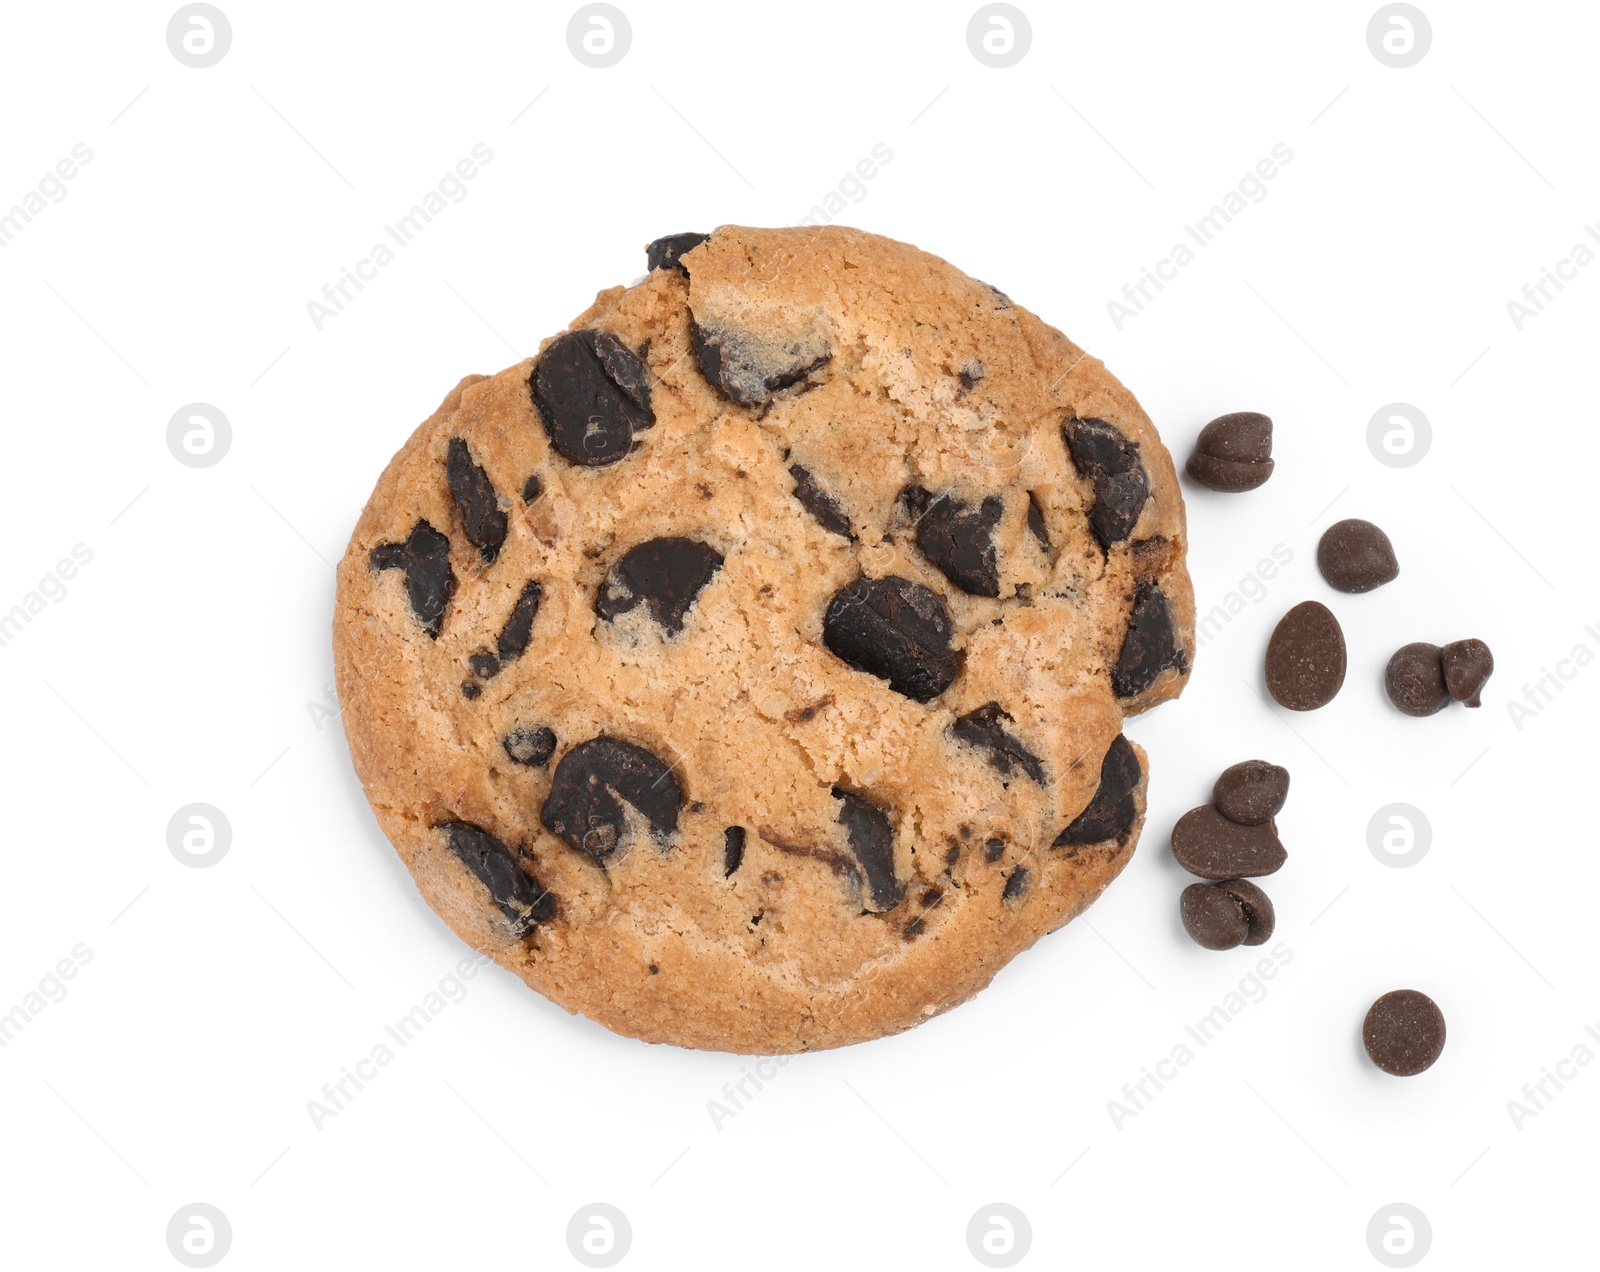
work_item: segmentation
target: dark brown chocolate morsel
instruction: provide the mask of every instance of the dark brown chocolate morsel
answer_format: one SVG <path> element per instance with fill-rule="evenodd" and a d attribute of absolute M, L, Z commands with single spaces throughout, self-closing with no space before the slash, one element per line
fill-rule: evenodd
<path fill-rule="evenodd" d="M 634 448 L 636 433 L 655 424 L 645 364 L 613 334 L 597 329 L 578 329 L 557 338 L 541 353 L 530 378 L 532 397 L 553 448 L 570 462 L 587 467 L 604 466 L 624 458 Z"/>
<path fill-rule="evenodd" d="M 1210 885 L 1228 891 L 1240 905 L 1249 928 L 1243 944 L 1249 946 L 1258 946 L 1270 939 L 1275 929 L 1275 911 L 1269 897 L 1260 887 L 1245 879 L 1238 879 Z"/>
<path fill-rule="evenodd" d="M 697 366 L 714 390 L 741 407 L 764 407 L 776 393 L 800 384 L 827 364 L 833 354 L 819 335 L 802 339 L 766 338 L 732 328 L 705 326 L 691 319 L 690 335 Z"/>
<path fill-rule="evenodd" d="M 647 245 L 647 268 L 651 271 L 658 269 L 675 269 L 687 274 L 687 268 L 681 264 L 681 257 L 708 239 L 709 234 L 690 232 L 662 236 Z"/>
<path fill-rule="evenodd" d="M 1181 866 L 1202 878 L 1218 881 L 1269 875 L 1280 869 L 1288 856 L 1271 822 L 1258 825 L 1242 825 L 1229 820 L 1209 804 L 1188 811 L 1174 826 L 1171 837 L 1172 854 Z"/>
<path fill-rule="evenodd" d="M 529 767 L 543 767 L 547 765 L 557 745 L 556 734 L 548 727 L 536 727 L 519 723 L 505 735 L 502 744 L 507 756 L 517 763 Z"/>
<path fill-rule="evenodd" d="M 602 735 L 571 748 L 556 767 L 550 793 L 541 810 L 541 823 L 577 851 L 602 865 L 620 849 L 629 822 L 624 802 L 645 820 L 658 844 L 667 845 L 675 831 L 682 802 L 682 789 L 670 768 L 650 752 L 632 743 Z"/>
<path fill-rule="evenodd" d="M 1135 794 L 1143 773 L 1137 755 L 1125 736 L 1119 734 L 1111 743 L 1102 761 L 1099 785 L 1090 803 L 1053 842 L 1054 847 L 1079 847 L 1114 841 L 1119 845 L 1125 845 L 1137 816 Z"/>
<path fill-rule="evenodd" d="M 997 496 L 986 496 L 975 509 L 949 495 L 935 496 L 922 487 L 913 485 L 904 490 L 899 499 L 915 519 L 915 537 L 918 548 L 955 586 L 970 594 L 994 598 L 999 596 L 999 569 L 992 535 L 1004 512 L 1003 501 Z"/>
<path fill-rule="evenodd" d="M 557 909 L 556 899 L 532 875 L 523 869 L 501 840 L 476 825 L 462 821 L 447 821 L 437 827 L 445 832 L 449 848 L 489 891 L 493 901 L 509 922 L 513 936 L 521 937 L 535 924 L 553 919 Z"/>
<path fill-rule="evenodd" d="M 1451 698 L 1446 686 L 1440 647 L 1427 642 L 1413 642 L 1402 647 L 1392 655 L 1385 670 L 1385 687 L 1388 697 L 1396 708 L 1408 715 L 1422 717 L 1434 714 L 1448 706 Z"/>
<path fill-rule="evenodd" d="M 1090 526 L 1101 546 L 1107 549 L 1129 537 L 1149 496 L 1148 479 L 1139 457 L 1139 445 L 1128 441 L 1120 431 L 1106 421 L 1095 419 L 1070 419 L 1063 424 L 1063 434 L 1076 471 L 1091 482 L 1095 497 L 1089 513 Z"/>
<path fill-rule="evenodd" d="M 1007 874 L 1002 893 L 1002 900 L 1006 902 L 1013 902 L 1020 898 L 1025 892 L 1030 873 L 1027 867 L 1018 864 Z"/>
<path fill-rule="evenodd" d="M 1232 765 L 1219 776 L 1213 788 L 1213 804 L 1223 816 L 1241 825 L 1260 825 L 1273 819 L 1284 805 L 1290 784 L 1290 775 L 1286 769 L 1262 760 L 1249 760 Z"/>
<path fill-rule="evenodd" d="M 1134 697 L 1152 687 L 1164 670 L 1174 667 L 1181 675 L 1188 667 L 1187 652 L 1180 643 L 1170 602 L 1156 583 L 1141 579 L 1136 585 L 1129 623 L 1111 678 L 1113 692 L 1118 699 Z"/>
<path fill-rule="evenodd" d="M 998 861 L 1003 856 L 1006 846 L 1005 840 L 997 837 L 990 837 L 985 844 L 985 860 L 991 863 Z"/>
<path fill-rule="evenodd" d="M 1196 943 L 1207 949 L 1216 950 L 1232 949 L 1244 943 L 1249 933 L 1249 924 L 1239 900 L 1219 884 L 1195 883 L 1186 887 L 1180 897 L 1180 917 L 1186 931 Z"/>
<path fill-rule="evenodd" d="M 536 473 L 529 476 L 522 491 L 522 497 L 525 504 L 532 505 L 540 498 L 543 489 L 542 478 Z"/>
<path fill-rule="evenodd" d="M 929 701 L 947 688 L 957 673 L 957 656 L 950 646 L 954 626 L 942 599 L 930 589 L 892 574 L 880 579 L 859 578 L 842 588 L 830 601 L 824 617 L 824 643 L 831 652 L 856 669 L 889 681 L 890 688 L 919 702 Z"/>
<path fill-rule="evenodd" d="M 998 702 L 990 702 L 957 719 L 951 726 L 951 734 L 959 740 L 982 750 L 989 765 L 1004 776 L 1019 770 L 1041 786 L 1046 780 L 1042 761 L 1017 738 L 1005 729 L 1004 725 L 1013 721 L 1012 717 L 1002 709 Z"/>
<path fill-rule="evenodd" d="M 1396 578 L 1399 568 L 1392 544 L 1386 533 L 1373 523 L 1359 519 L 1346 519 L 1333 524 L 1323 533 L 1317 548 L 1317 567 L 1327 583 L 1336 590 L 1348 593 L 1366 593 Z"/>
<path fill-rule="evenodd" d="M 496 491 L 485 471 L 472 457 L 464 439 L 455 436 L 448 444 L 446 465 L 447 483 L 461 518 L 467 539 L 477 548 L 485 562 L 491 563 L 495 561 L 507 535 L 508 518 L 500 506 Z"/>
<path fill-rule="evenodd" d="M 1274 462 L 1271 457 L 1272 421 L 1265 415 L 1253 412 L 1235 412 L 1218 417 L 1206 425 L 1198 436 L 1195 451 L 1188 460 L 1186 470 L 1191 479 L 1210 489 L 1222 492 L 1241 492 L 1257 488 L 1266 482 L 1274 470 Z"/>
<path fill-rule="evenodd" d="M 496 653 L 500 665 L 520 657 L 530 643 L 533 623 L 539 609 L 542 597 L 542 586 L 537 580 L 529 580 L 522 589 L 497 639 Z"/>
<path fill-rule="evenodd" d="M 1026 520 L 1028 528 L 1041 550 L 1047 553 L 1051 550 L 1051 543 L 1043 511 L 1036 495 L 1030 492 Z"/>
<path fill-rule="evenodd" d="M 656 623 L 672 636 L 681 632 L 689 608 L 722 565 L 723 556 L 704 542 L 684 537 L 667 537 L 644 542 L 630 549 L 613 567 L 598 592 L 596 608 L 601 617 L 611 621 L 644 601 Z"/>
<path fill-rule="evenodd" d="M 1265 661 L 1265 678 L 1268 691 L 1279 704 L 1291 710 L 1306 711 L 1319 708 L 1332 700 L 1343 684 L 1346 671 L 1346 648 L 1341 628 L 1331 611 L 1317 601 L 1305 601 L 1289 610 L 1277 625 L 1269 641 Z"/>
<path fill-rule="evenodd" d="M 857 538 L 850 519 L 836 499 L 821 487 L 807 468 L 799 464 L 790 465 L 789 474 L 796 481 L 795 498 L 824 529 L 852 541 Z"/>
<path fill-rule="evenodd" d="M 1431 1067 L 1442 1053 L 1446 1037 L 1446 1028 L 1443 1014 L 1435 1002 L 1421 991 L 1402 989 L 1384 994 L 1373 1003 L 1364 1020 L 1362 1031 L 1363 1044 L 1373 1063 L 1385 1072 L 1397 1076 L 1413 1076 Z"/>
<path fill-rule="evenodd" d="M 406 590 L 413 615 L 426 633 L 435 640 L 439 636 L 446 608 L 456 589 L 456 581 L 449 559 L 450 541 L 425 520 L 418 520 L 404 543 L 387 543 L 376 546 L 368 558 L 374 570 L 399 569 L 404 573 Z"/>
<path fill-rule="evenodd" d="M 1445 644 L 1440 651 L 1447 692 L 1454 699 L 1470 709 L 1481 706 L 1481 690 L 1494 671 L 1493 655 L 1485 642 L 1474 637 Z"/>
<path fill-rule="evenodd" d="M 904 898 L 906 887 L 894 874 L 893 831 L 886 813 L 874 803 L 861 795 L 835 787 L 831 793 L 842 802 L 838 819 L 844 827 L 851 850 L 865 878 L 869 908 L 879 912 L 893 909 Z"/>
<path fill-rule="evenodd" d="M 724 837 L 724 877 L 730 876 L 739 869 L 743 859 L 747 836 L 746 828 L 739 826 L 725 828 Z"/>

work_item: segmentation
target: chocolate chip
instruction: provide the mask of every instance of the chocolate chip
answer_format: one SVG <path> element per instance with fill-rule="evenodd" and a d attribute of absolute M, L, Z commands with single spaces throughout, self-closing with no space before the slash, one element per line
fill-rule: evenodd
<path fill-rule="evenodd" d="M 1129 537 L 1149 496 L 1148 479 L 1140 460 L 1138 444 L 1129 442 L 1112 424 L 1096 419 L 1070 419 L 1063 424 L 1063 435 L 1077 473 L 1091 481 L 1095 498 L 1088 517 L 1092 531 L 1104 549 Z"/>
<path fill-rule="evenodd" d="M 1137 816 L 1135 794 L 1143 773 L 1137 755 L 1124 735 L 1119 734 L 1112 742 L 1102 760 L 1099 785 L 1090 803 L 1053 842 L 1054 847 L 1097 845 L 1114 840 L 1118 845 L 1125 845 Z"/>
<path fill-rule="evenodd" d="M 475 681 L 469 680 L 462 683 L 461 688 L 463 696 L 469 700 L 475 700 L 482 694 L 482 686 Z"/>
<path fill-rule="evenodd" d="M 925 927 L 925 918 L 919 915 L 908 920 L 902 929 L 902 938 L 908 942 L 921 935 Z"/>
<path fill-rule="evenodd" d="M 858 578 L 840 590 L 830 601 L 824 617 L 824 643 L 831 652 L 856 669 L 888 681 L 891 689 L 917 701 L 928 702 L 944 690 L 955 679 L 958 658 L 950 647 L 953 625 L 942 598 L 928 588 L 894 575 L 878 579 Z"/>
<path fill-rule="evenodd" d="M 687 269 L 681 262 L 681 257 L 708 239 L 708 234 L 688 232 L 660 237 L 647 245 L 647 268 L 651 271 L 658 269 L 676 269 L 687 275 Z"/>
<path fill-rule="evenodd" d="M 1494 671 L 1494 661 L 1490 648 L 1475 637 L 1449 643 L 1441 648 L 1441 658 L 1447 690 L 1452 698 L 1470 708 L 1481 706 L 1481 690 Z"/>
<path fill-rule="evenodd" d="M 436 530 L 425 520 L 419 520 L 403 543 L 380 544 L 372 550 L 369 559 L 374 570 L 397 568 L 404 572 L 406 589 L 413 615 L 431 638 L 437 639 L 442 629 L 444 613 L 456 589 L 456 580 L 450 565 L 448 538 Z"/>
<path fill-rule="evenodd" d="M 531 505 L 538 500 L 542 493 L 542 481 L 539 475 L 536 473 L 528 477 L 522 492 L 522 497 L 525 504 Z"/>
<path fill-rule="evenodd" d="M 474 461 L 464 439 L 455 436 L 448 444 L 446 468 L 448 486 L 463 523 L 466 536 L 488 564 L 495 561 L 507 535 L 508 519 L 500 507 L 497 494 L 484 469 Z"/>
<path fill-rule="evenodd" d="M 1333 524 L 1323 533 L 1317 548 L 1317 567 L 1327 583 L 1336 590 L 1348 593 L 1365 593 L 1396 578 L 1399 568 L 1391 541 L 1377 525 L 1361 519 L 1346 519 Z"/>
<path fill-rule="evenodd" d="M 1392 704 L 1405 714 L 1420 717 L 1432 715 L 1448 706 L 1451 700 L 1446 684 L 1440 647 L 1427 642 L 1413 642 L 1402 647 L 1392 655 L 1385 670 L 1385 689 Z"/>
<path fill-rule="evenodd" d="M 724 833 L 724 876 L 728 877 L 738 870 L 742 862 L 746 843 L 747 833 L 744 827 L 733 826 L 727 828 Z"/>
<path fill-rule="evenodd" d="M 838 502 L 817 484 L 811 472 L 801 464 L 790 465 L 789 472 L 796 483 L 794 494 L 798 501 L 824 529 L 852 541 L 856 538 L 850 519 Z"/>
<path fill-rule="evenodd" d="M 1030 872 L 1025 866 L 1017 865 L 1007 875 L 1002 894 L 1002 901 L 1011 902 L 1021 897 L 1026 888 Z"/>
<path fill-rule="evenodd" d="M 636 433 L 655 424 L 644 363 L 614 335 L 597 329 L 578 329 L 555 339 L 541 354 L 531 376 L 532 397 L 553 448 L 572 463 L 595 468 L 621 460 L 634 448 Z"/>
<path fill-rule="evenodd" d="M 553 919 L 557 909 L 556 898 L 541 886 L 535 877 L 523 869 L 501 840 L 480 827 L 466 821 L 447 821 L 436 827 L 446 832 L 448 847 L 488 890 L 495 904 L 510 923 L 512 935 L 520 937 L 533 925 Z"/>
<path fill-rule="evenodd" d="M 934 886 L 926 889 L 920 899 L 921 905 L 925 908 L 932 908 L 940 904 L 943 898 L 943 890 Z"/>
<path fill-rule="evenodd" d="M 487 680 L 497 674 L 500 669 L 500 661 L 496 655 L 487 651 L 480 651 L 470 655 L 468 661 L 474 675 Z"/>
<path fill-rule="evenodd" d="M 613 566 L 599 592 L 596 607 L 601 617 L 611 621 L 644 601 L 656 623 L 672 636 L 680 633 L 689 608 L 723 563 L 723 556 L 704 542 L 682 537 L 669 537 L 646 541 L 633 547 Z"/>
<path fill-rule="evenodd" d="M 1113 692 L 1118 699 L 1134 697 L 1152 687 L 1164 670 L 1172 668 L 1183 674 L 1188 668 L 1188 654 L 1179 642 L 1175 619 L 1169 601 L 1158 585 L 1148 580 L 1140 580 L 1136 585 L 1129 623 L 1111 679 Z"/>
<path fill-rule="evenodd" d="M 1268 416 L 1253 412 L 1235 412 L 1218 417 L 1204 427 L 1197 438 L 1196 447 L 1186 466 L 1187 474 L 1203 487 L 1222 492 L 1240 492 L 1254 489 L 1264 484 L 1273 472 L 1275 462 L 1271 459 L 1272 421 Z"/>
<path fill-rule="evenodd" d="M 1260 825 L 1272 820 L 1284 805 L 1290 784 L 1290 775 L 1286 769 L 1261 760 L 1249 760 L 1232 765 L 1221 774 L 1214 785 L 1213 801 L 1216 808 L 1225 818 L 1242 825 Z"/>
<path fill-rule="evenodd" d="M 1281 706 L 1298 711 L 1314 710 L 1331 701 L 1343 684 L 1346 670 L 1346 648 L 1341 628 L 1333 614 L 1319 602 L 1305 601 L 1289 610 L 1277 625 L 1269 641 L 1265 661 L 1265 682 L 1271 695 Z"/>
<path fill-rule="evenodd" d="M 1210 950 L 1226 950 L 1242 945 L 1249 932 L 1249 923 L 1237 898 L 1220 885 L 1196 883 L 1185 888 L 1180 897 L 1180 917 L 1186 931 L 1197 944 Z"/>
<path fill-rule="evenodd" d="M 1434 1000 L 1419 991 L 1403 989 L 1388 992 L 1374 1002 L 1366 1015 L 1362 1030 L 1363 1044 L 1373 1063 L 1382 1070 L 1396 1076 L 1412 1076 L 1427 1070 L 1441 1056 L 1446 1036 L 1445 1020 Z"/>
<path fill-rule="evenodd" d="M 735 404 L 747 407 L 765 405 L 778 392 L 798 384 L 829 361 L 832 354 L 821 337 L 765 339 L 736 329 L 705 326 L 691 320 L 691 342 L 699 370 L 715 390 Z"/>
<path fill-rule="evenodd" d="M 539 609 L 542 597 L 542 584 L 530 579 L 524 586 L 497 639 L 497 651 L 499 662 L 504 663 L 517 658 L 526 650 L 531 638 L 532 626 Z"/>
<path fill-rule="evenodd" d="M 518 764 L 530 767 L 543 767 L 548 764 L 557 744 L 556 734 L 549 728 L 517 724 L 504 738 L 502 744 L 507 755 Z"/>
<path fill-rule="evenodd" d="M 969 391 L 985 376 L 985 369 L 982 363 L 970 358 L 958 371 L 958 377 L 964 392 Z"/>
<path fill-rule="evenodd" d="M 1036 495 L 1030 491 L 1027 515 L 1027 525 L 1042 551 L 1048 553 L 1052 548 L 1043 512 Z"/>
<path fill-rule="evenodd" d="M 562 838 L 569 846 L 601 865 L 619 850 L 629 824 L 624 802 L 646 821 L 655 839 L 664 846 L 675 832 L 682 801 L 682 789 L 669 767 L 651 753 L 635 744 L 601 735 L 570 749 L 556 767 L 550 793 L 541 811 L 541 824 Z"/>
<path fill-rule="evenodd" d="M 1248 925 L 1248 933 L 1243 942 L 1247 946 L 1260 946 L 1270 939 L 1275 929 L 1275 911 L 1269 897 L 1260 887 L 1245 878 L 1208 885 L 1227 890 L 1240 905 Z"/>
<path fill-rule="evenodd" d="M 990 702 L 959 718 L 951 726 L 951 733 L 959 740 L 985 751 L 988 764 L 1002 775 L 1009 775 L 1018 769 L 1043 786 L 1046 780 L 1042 761 L 1018 739 L 1004 729 L 1002 722 L 1011 722 L 1013 718 L 1003 710 L 998 702 Z"/>
<path fill-rule="evenodd" d="M 894 874 L 893 831 L 886 813 L 871 801 L 857 794 L 835 787 L 831 793 L 842 802 L 838 819 L 845 828 L 849 845 L 864 875 L 872 909 L 883 911 L 893 909 L 904 898 L 905 886 Z"/>
<path fill-rule="evenodd" d="M 1007 844 L 1003 838 L 991 837 L 985 841 L 985 859 L 991 863 L 998 861 L 1003 855 Z"/>
<path fill-rule="evenodd" d="M 1228 880 L 1272 874 L 1281 868 L 1287 856 L 1273 822 L 1256 825 L 1244 825 L 1228 820 L 1212 805 L 1207 804 L 1191 810 L 1178 820 L 1171 834 L 1172 853 L 1179 864 L 1192 873 L 1209 880 Z"/>
<path fill-rule="evenodd" d="M 975 509 L 948 495 L 935 497 L 922 487 L 913 485 L 902 492 L 901 501 L 916 519 L 915 538 L 920 551 L 955 585 L 970 594 L 991 597 L 999 596 L 999 572 L 992 534 L 1004 511 L 1003 500 L 990 494 Z"/>

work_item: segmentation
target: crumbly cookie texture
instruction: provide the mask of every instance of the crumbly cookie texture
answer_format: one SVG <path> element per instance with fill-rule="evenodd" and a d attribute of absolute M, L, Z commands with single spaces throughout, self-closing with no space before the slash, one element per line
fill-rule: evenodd
<path fill-rule="evenodd" d="M 915 247 L 841 227 L 766 230 L 733 227 L 654 243 L 645 280 L 609 290 L 537 355 L 491 377 L 467 376 L 382 473 L 339 568 L 334 637 L 339 696 L 353 760 L 378 819 L 430 904 L 460 936 L 560 1005 L 635 1039 L 766 1055 L 844 1045 L 902 1030 L 969 999 L 1012 957 L 1083 911 L 1128 862 L 1143 822 L 1146 762 L 1121 733 L 1122 719 L 1181 692 L 1195 648 L 1183 505 L 1171 459 L 1136 400 L 1094 359 L 998 291 Z"/>

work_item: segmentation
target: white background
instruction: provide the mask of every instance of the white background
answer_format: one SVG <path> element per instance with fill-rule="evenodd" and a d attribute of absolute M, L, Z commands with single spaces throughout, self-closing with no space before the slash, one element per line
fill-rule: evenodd
<path fill-rule="evenodd" d="M 1432 1221 L 1430 1266 L 1504 1268 L 1591 1259 L 1597 1064 L 1517 1129 L 1506 1104 L 1599 1025 L 1593 666 L 1517 727 L 1506 706 L 1580 642 L 1600 654 L 1593 548 L 1597 264 L 1516 331 L 1505 305 L 1600 221 L 1594 6 L 1425 2 L 1433 48 L 1410 70 L 1381 66 L 1365 42 L 1374 3 L 1053 5 L 1027 0 L 1033 47 L 1012 69 L 985 68 L 966 47 L 970 3 L 625 3 L 633 46 L 612 69 L 581 66 L 564 37 L 573 4 L 336 5 L 224 1 L 234 41 L 219 65 L 190 70 L 168 52 L 164 4 L 8 5 L 0 57 L 0 211 L 82 142 L 94 159 L 0 254 L 0 378 L 6 446 L 0 612 L 20 602 L 76 543 L 94 558 L 0 653 L 7 819 L 0 891 L 0 1013 L 12 1009 L 80 942 L 93 958 L 0 1052 L 0 1202 L 8 1267 L 169 1268 L 167 1218 L 195 1200 L 221 1207 L 234 1229 L 225 1267 L 568 1267 L 567 1219 L 594 1200 L 621 1207 L 634 1229 L 626 1267 L 970 1266 L 968 1217 L 996 1200 L 1022 1208 L 1034 1232 L 1025 1266 L 1375 1267 L 1364 1232 L 1375 1209 L 1403 1200 Z M 1000 287 L 1101 357 L 1140 397 L 1181 463 L 1202 423 L 1228 409 L 1272 414 L 1278 471 L 1259 493 L 1227 497 L 1187 487 L 1196 591 L 1206 611 L 1280 543 L 1294 560 L 1202 650 L 1186 696 L 1128 727 L 1152 756 L 1150 823 L 1133 863 L 1089 915 L 1018 959 L 975 1001 L 904 1036 L 795 1060 L 720 1128 L 707 1109 L 752 1061 L 638 1044 L 566 1015 L 493 966 L 339 1114 L 315 1129 L 306 1108 L 467 952 L 423 904 L 363 802 L 337 721 L 314 718 L 330 676 L 331 568 L 383 463 L 464 372 L 491 372 L 535 350 L 605 287 L 643 273 L 645 241 L 676 230 L 796 222 L 880 142 L 894 155 L 839 220 L 919 244 Z M 1268 882 L 1292 961 L 1210 1047 L 1120 1130 L 1106 1108 L 1248 973 L 1261 951 L 1203 952 L 1181 932 L 1167 832 L 1227 763 L 1256 755 L 1291 768 L 1286 868 Z M 1276 618 L 1307 597 L 1332 606 L 1350 642 L 1350 677 L 1330 707 L 1293 717 L 1261 700 L 1260 659 Z M 1499 664 L 1482 709 L 1406 719 L 1383 700 L 1381 667 L 1402 642 L 1485 638 Z M 495 156 L 455 203 L 320 332 L 305 307 L 480 141 Z M 1280 141 L 1294 159 L 1218 240 L 1119 332 L 1106 306 Z M 1360 1052 L 1359 1022 L 1374 996 L 1402 985 L 1431 993 L 1450 1023 L 1444 1058 L 1420 1078 L 1385 1077 Z M 1388 529 L 1403 565 L 1398 581 L 1366 597 L 1331 593 L 1313 565 L 1321 528 L 1357 514 Z M 1420 865 L 1394 870 L 1367 851 L 1367 819 L 1393 800 L 1425 810 L 1434 844 Z M 1433 422 L 1432 450 L 1410 469 L 1381 466 L 1364 440 L 1374 410 L 1412 402 Z M 167 819 L 193 800 L 224 810 L 234 838 L 218 866 L 189 869 L 167 851 Z M 172 412 L 198 400 L 227 414 L 234 442 L 214 468 L 180 466 L 164 441 Z"/>

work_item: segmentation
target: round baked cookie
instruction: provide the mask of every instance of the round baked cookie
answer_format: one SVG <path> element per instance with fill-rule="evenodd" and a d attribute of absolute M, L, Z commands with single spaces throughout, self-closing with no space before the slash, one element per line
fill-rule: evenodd
<path fill-rule="evenodd" d="M 1171 459 L 1137 401 L 1094 359 L 994 288 L 911 246 L 842 227 L 764 230 L 730 226 L 650 244 L 647 277 L 609 290 L 535 356 L 491 377 L 466 377 L 388 464 L 339 567 L 334 636 L 339 697 L 352 757 L 376 816 L 430 904 L 460 936 L 563 1007 L 637 1039 L 763 1055 L 837 1046 L 900 1031 L 971 997 L 1013 956 L 1085 909 L 1128 862 L 1143 822 L 1146 765 L 1121 720 L 1181 691 L 1194 649 L 1183 505 Z"/>

